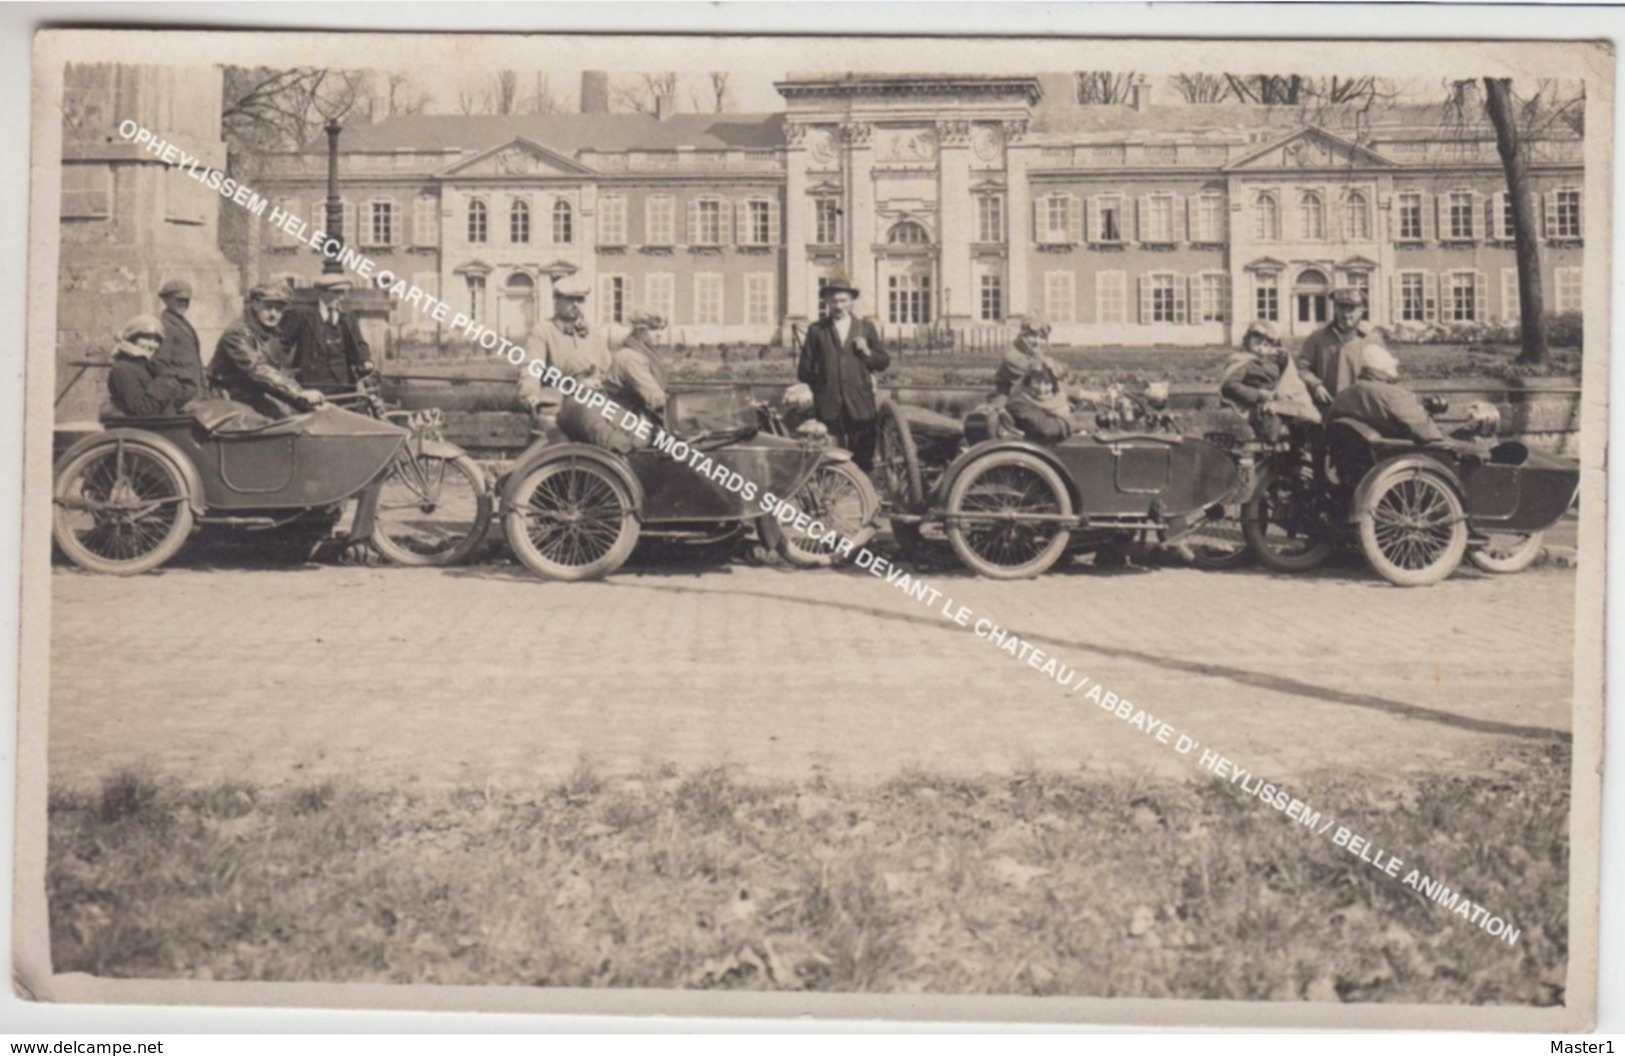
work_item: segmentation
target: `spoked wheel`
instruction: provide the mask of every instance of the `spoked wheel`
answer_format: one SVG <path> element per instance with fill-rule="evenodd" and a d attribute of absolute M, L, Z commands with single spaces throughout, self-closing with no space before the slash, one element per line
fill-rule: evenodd
<path fill-rule="evenodd" d="M 546 578 L 572 581 L 603 577 L 624 564 L 637 543 L 639 528 L 631 492 L 616 473 L 596 463 L 572 458 L 540 465 L 510 488 L 504 527 L 513 552 L 526 567 Z"/>
<path fill-rule="evenodd" d="M 165 453 L 140 442 L 125 439 L 81 452 L 58 472 L 54 488 L 53 535 L 59 547 L 76 564 L 92 572 L 131 576 L 157 568 L 177 553 L 195 526 L 185 476 Z"/>
<path fill-rule="evenodd" d="M 830 564 L 838 552 L 820 544 L 819 539 L 831 529 L 857 547 L 863 547 L 873 536 L 881 503 L 879 495 L 866 474 L 849 461 L 822 462 L 809 478 L 788 500 L 826 530 L 816 536 L 795 529 L 794 523 L 780 526 L 778 550 L 787 561 L 800 567 L 822 567 Z"/>
<path fill-rule="evenodd" d="M 1021 451 L 998 451 L 976 460 L 958 476 L 948 495 L 948 538 L 963 563 L 980 575 L 1000 580 L 1033 577 L 1050 568 L 1066 550 L 1071 530 L 1059 519 L 1072 517 L 1071 500 L 1059 475 L 1043 460 Z"/>
<path fill-rule="evenodd" d="M 1202 513 L 1196 527 L 1180 540 L 1189 548 L 1195 565 L 1203 569 L 1216 570 L 1233 568 L 1246 564 L 1253 555 L 1249 548 L 1242 527 L 1242 514 L 1240 505 L 1215 505 Z"/>
<path fill-rule="evenodd" d="M 486 537 L 492 515 L 492 502 L 483 469 L 469 455 L 447 458 L 403 451 L 396 459 L 381 487 L 372 542 L 386 560 L 405 566 L 450 566 L 466 560 Z"/>
<path fill-rule="evenodd" d="M 1485 572 L 1501 574 L 1510 574 L 1520 572 L 1528 568 L 1540 554 L 1544 538 L 1544 531 L 1528 534 L 1491 533 L 1485 543 L 1468 551 L 1468 557 L 1474 566 Z"/>
<path fill-rule="evenodd" d="M 1335 548 L 1336 528 L 1328 502 L 1318 494 L 1306 467 L 1293 467 L 1281 472 L 1271 472 L 1242 510 L 1242 530 L 1249 549 L 1265 566 L 1280 572 L 1302 572 L 1318 567 L 1328 560 Z"/>
<path fill-rule="evenodd" d="M 1384 471 L 1371 485 L 1367 508 L 1358 519 L 1362 551 L 1373 568 L 1388 581 L 1401 586 L 1431 585 L 1444 579 L 1458 566 L 1466 551 L 1468 532 L 1462 503 L 1451 485 L 1437 473 L 1414 467 L 1398 467 Z"/>

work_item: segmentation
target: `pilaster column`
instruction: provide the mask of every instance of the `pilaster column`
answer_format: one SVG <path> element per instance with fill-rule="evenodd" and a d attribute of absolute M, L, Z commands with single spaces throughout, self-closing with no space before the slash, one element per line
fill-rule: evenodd
<path fill-rule="evenodd" d="M 1010 318 L 1030 314 L 1033 301 L 1030 290 L 1029 266 L 1035 253 L 1029 168 L 1038 148 L 1016 142 L 1018 137 L 1010 135 L 1007 125 L 1006 138 L 1008 273 L 1009 286 L 1007 314 Z"/>
<path fill-rule="evenodd" d="M 845 201 L 844 231 L 846 243 L 846 267 L 850 280 L 863 291 L 867 302 L 861 313 L 867 316 L 878 316 L 884 293 L 877 286 L 878 278 L 873 247 L 876 240 L 876 205 L 873 173 L 873 150 L 870 140 L 872 126 L 866 122 L 852 122 L 842 126 Z"/>
<path fill-rule="evenodd" d="M 808 152 L 805 146 L 806 126 L 798 124 L 790 124 L 786 127 L 788 143 L 785 155 L 786 191 L 781 232 L 785 256 L 786 293 L 785 298 L 784 338 L 788 343 L 790 326 L 804 326 L 815 313 L 815 308 L 809 302 L 811 296 L 807 252 L 813 238 L 812 203 L 807 194 L 807 174 Z"/>
<path fill-rule="evenodd" d="M 939 278 L 942 289 L 941 314 L 950 325 L 967 324 L 972 319 L 976 296 L 971 263 L 971 245 L 975 235 L 976 214 L 970 191 L 970 123 L 964 119 L 937 122 L 938 156 Z"/>

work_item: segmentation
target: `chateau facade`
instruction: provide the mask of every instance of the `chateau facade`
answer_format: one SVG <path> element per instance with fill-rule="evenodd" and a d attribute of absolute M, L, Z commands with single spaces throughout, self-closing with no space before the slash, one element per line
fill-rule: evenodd
<path fill-rule="evenodd" d="M 1358 129 L 1327 127 L 1293 107 L 1155 105 L 1143 83 L 1124 105 L 1078 105 L 1070 75 L 792 75 L 775 84 L 787 105 L 777 114 L 607 114 L 400 118 L 344 131 L 340 160 L 345 238 L 396 274 L 515 337 L 548 309 L 550 283 L 570 274 L 586 277 L 597 291 L 590 308 L 602 324 L 617 325 L 636 304 L 664 313 L 674 342 L 770 341 L 816 318 L 820 285 L 843 273 L 864 290 L 860 307 L 890 336 L 995 327 L 1034 313 L 1048 318 L 1061 344 L 1231 344 L 1251 318 L 1274 319 L 1288 335 L 1303 336 L 1327 320 L 1329 290 L 1347 284 L 1368 290 L 1373 320 L 1385 325 L 1517 320 L 1518 310 L 1510 210 L 1490 128 L 1446 128 L 1436 107 L 1394 106 Z M 1581 308 L 1583 141 L 1566 133 L 1534 144 L 1533 172 L 1548 310 Z M 279 207 L 317 223 L 324 214 L 326 157 L 319 155 L 274 156 L 259 189 Z M 254 252 L 262 278 L 307 282 L 321 270 L 316 254 L 263 225 Z M 401 306 L 394 320 L 406 340 L 437 342 L 435 322 Z"/>

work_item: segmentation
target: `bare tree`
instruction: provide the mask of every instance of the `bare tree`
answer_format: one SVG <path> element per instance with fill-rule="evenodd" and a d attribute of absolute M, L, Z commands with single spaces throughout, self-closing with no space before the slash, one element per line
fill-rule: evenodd
<path fill-rule="evenodd" d="M 520 100 L 519 73 L 511 69 L 503 69 L 493 75 L 482 96 L 483 112 L 490 114 L 506 115 L 518 112 Z"/>
<path fill-rule="evenodd" d="M 1222 103 L 1231 97 L 1230 87 L 1225 75 L 1208 73 L 1182 73 L 1175 76 L 1174 81 L 1175 88 L 1187 104 L 1202 105 Z"/>
<path fill-rule="evenodd" d="M 614 88 L 612 95 L 614 105 L 621 110 L 652 115 L 657 113 L 658 100 L 664 97 L 675 101 L 678 85 L 678 76 L 674 71 L 656 74 L 644 73 L 636 76 L 636 80 L 622 82 Z"/>
<path fill-rule="evenodd" d="M 471 85 L 459 85 L 457 101 L 458 110 L 463 115 L 468 116 L 482 112 L 482 104 L 479 91 Z"/>
<path fill-rule="evenodd" d="M 1133 72 L 1121 73 L 1093 70 L 1076 72 L 1076 101 L 1083 105 L 1102 105 L 1128 103 L 1131 90 L 1138 81 L 1139 75 Z"/>
<path fill-rule="evenodd" d="M 726 71 L 710 71 L 708 75 L 708 81 L 711 105 L 709 109 L 714 113 L 722 113 L 732 108 L 732 98 L 729 81 L 730 73 Z"/>
<path fill-rule="evenodd" d="M 362 102 L 369 80 L 365 72 L 304 67 L 282 69 L 234 67 L 224 69 L 222 105 L 222 130 L 230 150 L 239 156 L 256 155 L 273 150 L 302 150 L 315 141 L 328 118 L 344 118 Z"/>
<path fill-rule="evenodd" d="M 534 77 L 534 84 L 530 95 L 524 100 L 523 107 L 524 112 L 538 114 L 554 114 L 563 112 L 565 108 L 563 102 L 552 92 L 549 74 L 536 70 Z"/>
<path fill-rule="evenodd" d="M 373 93 L 373 109 L 375 116 L 385 118 L 418 115 L 424 113 L 432 101 L 432 97 L 426 92 L 416 89 L 413 85 L 409 75 L 397 72 L 385 75 L 382 82 Z"/>

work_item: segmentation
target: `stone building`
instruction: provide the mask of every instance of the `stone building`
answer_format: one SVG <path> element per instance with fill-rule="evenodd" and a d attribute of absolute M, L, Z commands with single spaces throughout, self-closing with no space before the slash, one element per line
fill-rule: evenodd
<path fill-rule="evenodd" d="M 1192 345 L 1232 343 L 1250 318 L 1275 319 L 1289 335 L 1303 336 L 1328 319 L 1328 291 L 1343 284 L 1369 290 L 1372 318 L 1381 324 L 1515 320 L 1518 313 L 1509 206 L 1490 128 L 1446 128 L 1437 107 L 1394 105 L 1350 128 L 1298 108 L 1159 103 L 1143 80 L 1124 104 L 1082 105 L 1072 75 L 902 75 L 795 73 L 776 83 L 786 108 L 775 114 L 580 114 L 485 117 L 415 116 L 347 129 L 341 142 L 346 231 L 381 265 L 514 335 L 546 309 L 551 281 L 582 274 L 598 291 L 592 311 L 612 326 L 636 303 L 660 309 L 681 342 L 770 341 L 816 317 L 819 285 L 842 273 L 864 289 L 862 307 L 890 336 L 992 330 L 1028 314 L 1044 314 L 1068 344 Z M 1535 146 L 1533 188 L 1539 199 L 1548 309 L 1580 308 L 1583 211 L 1582 141 L 1563 126 Z M 307 217 L 321 216 L 325 158 L 289 156 L 271 159 L 263 193 Z M 316 255 L 264 231 L 259 276 L 305 282 L 320 270 Z M 439 342 L 433 321 L 402 307 L 394 320 L 405 342 Z M 603 91 L 583 91 L 589 107 L 603 109 Z"/>

